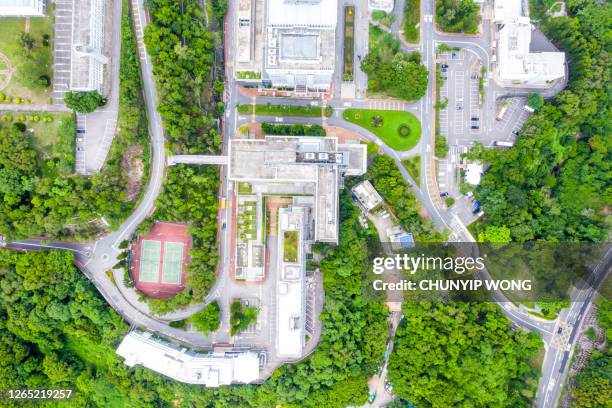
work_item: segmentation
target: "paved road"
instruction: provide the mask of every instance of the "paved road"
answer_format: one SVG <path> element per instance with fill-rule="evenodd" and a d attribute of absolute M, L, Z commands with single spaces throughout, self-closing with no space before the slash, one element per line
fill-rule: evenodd
<path fill-rule="evenodd" d="M 576 289 L 571 293 L 572 303 L 569 308 L 562 310 L 557 320 L 553 334 L 557 334 L 558 328 L 571 328 L 569 340 L 565 349 L 554 348 L 549 342 L 542 366 L 542 376 L 539 384 L 537 396 L 537 407 L 544 408 L 557 406 L 570 365 L 569 363 L 577 341 L 582 330 L 582 326 L 589 307 L 597 295 L 596 290 L 609 275 L 612 263 L 612 248 L 609 248 L 600 262 L 594 269 L 592 284 L 585 289 Z"/>
<path fill-rule="evenodd" d="M 118 230 L 90 244 L 45 244 L 38 241 L 29 241 L 13 244 L 17 248 L 62 248 L 74 251 L 83 271 L 94 283 L 110 304 L 130 322 L 186 343 L 196 348 L 206 346 L 211 341 L 198 333 L 187 333 L 174 329 L 142 312 L 142 305 L 135 305 L 126 299 L 104 274 L 116 263 L 118 253 L 117 246 L 122 240 L 128 238 L 138 224 L 148 216 L 161 189 L 166 159 L 164 152 L 164 139 L 161 119 L 156 109 L 157 100 L 150 60 L 143 45 L 142 30 L 146 23 L 142 0 L 131 0 L 135 11 L 136 31 L 153 153 L 152 159 L 150 183 L 141 203 L 134 212 Z M 402 175 L 414 189 L 417 196 L 438 228 L 451 232 L 451 240 L 473 242 L 473 237 L 456 215 L 443 209 L 437 199 L 439 193 L 433 171 L 433 121 L 434 88 L 431 80 L 425 98 L 406 108 L 417 113 L 421 120 L 423 131 L 421 141 L 411 152 L 397 152 L 387 146 L 376 136 L 362 128 L 344 121 L 339 113 L 328 119 L 330 125 L 348 128 L 377 143 L 385 153 L 394 158 Z M 435 31 L 432 18 L 422 22 L 421 47 L 424 62 L 433 73 L 435 49 L 438 43 L 445 42 L 451 46 L 461 46 L 479 57 L 491 71 L 486 36 L 462 38 L 440 34 Z M 224 119 L 223 138 L 224 152 L 241 119 L 233 107 L 237 103 L 250 103 L 251 99 L 243 96 L 237 91 L 233 75 L 233 47 L 235 32 L 226 27 L 226 62 L 227 76 L 225 100 L 229 108 Z M 521 313 L 510 303 L 500 302 L 503 311 L 514 322 L 541 334 L 546 341 L 552 333 L 551 324 Z M 549 351 L 545 360 L 545 376 L 541 383 L 548 389 L 551 383 L 553 389 L 537 393 L 540 401 L 544 392 L 543 407 L 550 406 L 547 401 L 556 400 L 553 395 L 560 386 L 561 381 L 555 382 L 555 367 L 560 356 Z M 229 227 L 220 237 L 221 265 L 216 286 L 211 291 L 211 295 L 221 293 L 229 272 Z M 423 157 L 419 189 L 400 162 L 404 158 L 417 153 Z M 356 36 L 356 55 L 365 55 L 367 48 L 367 30 L 365 36 Z M 231 194 L 231 186 L 222 170 L 221 197 L 228 198 Z M 286 118 L 286 123 L 322 123 L 321 118 Z M 433 0 L 427 0 L 422 3 L 422 15 L 433 16 Z M 363 18 L 368 4 L 363 0 L 358 0 L 357 5 L 358 22 Z M 574 302 L 567 315 L 580 320 L 585 313 L 576 313 L 579 307 Z M 358 98 L 350 103 L 357 107 L 369 107 L 369 101 L 362 98 L 358 91 Z M 228 205 L 223 212 L 219 221 L 225 223 L 232 218 L 231 209 Z M 346 105 L 336 97 L 329 102 L 340 113 Z M 305 103 L 299 100 L 283 98 L 273 98 L 274 103 Z M 231 2 L 227 20 L 232 25 L 235 2 Z M 365 87 L 367 79 L 359 76 L 360 71 L 356 68 L 356 79 Z M 259 119 L 273 121 L 275 117 L 259 117 Z M 497 92 L 493 86 L 487 92 Z M 191 313 L 195 309 L 191 308 L 183 313 Z M 565 362 L 562 368 L 567 369 Z"/>

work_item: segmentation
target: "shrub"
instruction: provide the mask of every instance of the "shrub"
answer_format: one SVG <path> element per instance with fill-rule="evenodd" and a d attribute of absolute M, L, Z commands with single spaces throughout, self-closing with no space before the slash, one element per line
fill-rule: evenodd
<path fill-rule="evenodd" d="M 446 206 L 449 207 L 450 207 L 455 203 L 455 199 L 452 197 L 447 197 L 445 201 L 446 202 Z"/>
<path fill-rule="evenodd" d="M 14 103 L 16 104 L 20 104 L 22 102 L 21 98 L 17 97 L 14 98 Z"/>
<path fill-rule="evenodd" d="M 398 127 L 398 133 L 400 137 L 405 137 L 403 138 L 409 137 L 410 133 L 410 127 L 404 124 L 403 124 Z"/>
<path fill-rule="evenodd" d="M 38 81 L 41 85 L 45 87 L 49 87 L 51 84 L 51 80 L 49 76 L 47 75 L 41 75 L 38 80 Z"/>
<path fill-rule="evenodd" d="M 12 98 L 10 97 L 6 97 L 5 102 L 7 104 L 11 104 L 12 102 Z"/>
<path fill-rule="evenodd" d="M 2 116 L 2 120 L 5 122 L 11 122 L 13 119 L 12 115 L 8 114 L 6 114 Z"/>
<path fill-rule="evenodd" d="M 373 127 L 378 128 L 382 126 L 384 122 L 382 116 L 378 115 L 373 115 L 370 120 L 371 124 Z"/>
<path fill-rule="evenodd" d="M 65 102 L 67 107 L 77 112 L 82 113 L 89 113 L 95 111 L 98 107 L 103 106 L 106 102 L 104 98 L 96 91 L 90 91 L 86 92 L 67 92 L 64 97 Z"/>
<path fill-rule="evenodd" d="M 26 120 L 26 116 L 22 114 L 23 115 L 19 115 L 17 118 L 18 121 L 21 122 L 25 122 Z"/>
<path fill-rule="evenodd" d="M 3 102 L 4 101 L 6 96 L 4 95 L 6 94 L 0 93 L 0 102 Z"/>
<path fill-rule="evenodd" d="M 17 122 L 12 125 L 17 129 L 17 130 L 21 132 L 25 132 L 27 128 L 25 124 L 22 122 Z"/>

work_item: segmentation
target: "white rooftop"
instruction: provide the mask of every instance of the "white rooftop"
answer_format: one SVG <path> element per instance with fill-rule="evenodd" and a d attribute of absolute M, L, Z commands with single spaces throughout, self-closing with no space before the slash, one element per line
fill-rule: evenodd
<path fill-rule="evenodd" d="M 495 0 L 494 7 L 494 21 L 498 23 L 506 21 L 510 21 L 522 16 L 522 0 Z"/>
<path fill-rule="evenodd" d="M 291 27 L 291 26 L 323 28 L 334 29 L 337 22 L 337 13 L 338 5 L 337 0 L 267 0 L 267 26 Z"/>
<path fill-rule="evenodd" d="M 199 354 L 188 352 L 184 349 L 179 349 L 160 341 L 156 341 L 149 332 L 141 333 L 133 331 L 127 334 L 119 346 L 116 352 L 125 359 L 125 364 L 131 367 L 138 364 L 178 381 L 191 384 L 200 384 L 209 387 L 216 387 L 233 383 L 242 383 L 247 384 L 259 379 L 259 359 L 257 354 L 252 352 Z"/>
<path fill-rule="evenodd" d="M 548 82 L 561 78 L 565 75 L 565 54 L 561 52 L 530 52 L 530 47 L 532 26 L 529 17 L 519 17 L 511 21 L 505 21 L 499 31 L 498 50 L 498 77 L 500 81 L 511 84 L 544 85 Z"/>
<path fill-rule="evenodd" d="M 372 185 L 369 180 L 364 180 L 364 181 L 354 186 L 352 190 L 354 194 L 359 201 L 364 207 L 369 212 L 383 202 L 382 198 Z"/>
<path fill-rule="evenodd" d="M 0 17 L 17 16 L 30 16 L 34 17 L 39 16 L 44 16 L 45 0 L 0 0 Z"/>
<path fill-rule="evenodd" d="M 278 265 L 279 269 L 277 287 L 277 355 L 296 358 L 301 357 L 304 341 L 305 332 L 304 328 L 305 322 L 304 306 L 305 302 L 304 277 L 305 263 L 303 253 L 303 232 L 306 221 L 306 207 L 292 206 L 288 208 L 280 208 L 278 214 Z M 298 258 L 296 262 L 284 262 L 284 231 L 297 231 Z"/>
<path fill-rule="evenodd" d="M 467 183 L 472 185 L 476 185 L 480 184 L 481 176 L 482 176 L 483 168 L 482 164 L 478 163 L 469 163 L 467 166 L 466 174 L 465 178 Z"/>

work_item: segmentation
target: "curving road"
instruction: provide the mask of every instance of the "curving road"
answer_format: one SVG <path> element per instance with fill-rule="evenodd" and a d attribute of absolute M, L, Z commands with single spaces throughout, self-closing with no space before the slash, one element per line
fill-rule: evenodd
<path fill-rule="evenodd" d="M 210 343 L 210 339 L 198 333 L 188 333 L 170 327 L 162 321 L 149 315 L 147 305 L 132 296 L 122 293 L 106 274 L 117 261 L 119 243 L 130 236 L 135 229 L 153 210 L 155 200 L 162 188 L 166 161 L 164 149 L 164 136 L 161 118 L 156 109 L 157 97 L 150 59 L 145 50 L 143 35 L 146 19 L 143 0 L 132 0 L 136 32 L 152 149 L 151 176 L 144 196 L 136 209 L 117 231 L 107 235 L 94 242 L 85 244 L 63 243 L 48 244 L 38 240 L 29 240 L 8 244 L 9 248 L 24 249 L 49 248 L 70 250 L 74 252 L 79 267 L 92 282 L 112 307 L 130 323 L 197 348 L 206 348 Z M 473 237 L 457 216 L 443 209 L 438 201 L 439 193 L 433 170 L 434 118 L 435 84 L 430 80 L 426 96 L 421 101 L 408 105 L 406 109 L 420 117 L 423 134 L 418 145 L 409 152 L 398 152 L 390 148 L 377 136 L 358 126 L 344 121 L 341 114 L 347 103 L 334 96 L 328 103 L 336 109 L 334 115 L 326 120 L 328 125 L 345 127 L 376 143 L 384 153 L 394 158 L 403 177 L 413 188 L 417 197 L 429 214 L 433 223 L 441 230 L 450 231 L 458 242 L 475 242 Z M 538 407 L 552 407 L 556 403 L 568 366 L 567 362 L 587 307 L 593 299 L 594 293 L 577 293 L 571 307 L 560 315 L 560 320 L 569 322 L 573 328 L 569 351 L 563 352 L 548 346 L 543 368 L 543 375 L 538 392 Z M 420 49 L 430 72 L 435 72 L 435 47 L 442 42 L 463 48 L 477 55 L 490 70 L 487 31 L 483 37 L 461 37 L 445 35 L 437 32 L 432 21 L 422 19 Z M 251 115 L 239 115 L 233 107 L 238 103 L 253 103 L 252 98 L 245 97 L 237 91 L 232 72 L 234 33 L 226 24 L 226 53 L 227 82 L 225 98 L 228 109 L 224 122 L 224 149 L 240 123 L 250 121 Z M 548 345 L 558 322 L 546 322 L 521 312 L 511 303 L 500 300 L 498 304 L 510 320 L 532 331 L 538 332 Z M 227 273 L 229 245 L 226 232 L 220 235 L 221 263 L 219 278 L 209 297 L 221 290 Z M 402 159 L 419 153 L 422 158 L 420 189 L 401 164 Z M 485 91 L 495 99 L 505 95 L 525 94 L 531 90 L 507 91 L 490 85 Z M 313 101 L 287 98 L 258 98 L 258 102 L 268 102 L 287 104 L 304 104 Z M 199 305 L 164 317 L 171 320 L 185 318 L 203 306 Z M 286 123 L 323 124 L 322 118 L 296 118 L 285 118 Z M 358 92 L 358 98 L 351 101 L 351 107 L 367 109 L 369 101 Z M 434 0 L 422 1 L 422 15 L 434 15 Z M 231 193 L 231 188 L 222 170 L 221 196 L 227 198 Z M 366 55 L 367 41 L 357 43 L 356 55 Z M 609 271 L 610 258 L 610 251 L 598 268 Z M 231 218 L 231 209 L 226 207 L 219 222 L 225 222 Z M 564 81 L 544 95 L 551 96 L 565 86 Z M 356 61 L 356 78 L 365 80 Z M 234 10 L 230 7 L 226 21 L 232 21 Z M 258 116 L 259 120 L 274 121 L 274 117 Z M 358 1 L 357 8 L 367 7 L 366 1 Z M 115 281 L 120 285 L 121 276 L 115 276 Z"/>

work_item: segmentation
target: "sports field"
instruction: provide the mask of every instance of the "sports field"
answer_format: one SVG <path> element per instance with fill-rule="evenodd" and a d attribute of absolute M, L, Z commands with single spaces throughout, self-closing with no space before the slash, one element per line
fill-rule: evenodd
<path fill-rule="evenodd" d="M 156 222 L 145 236 L 139 237 L 131 249 L 132 253 L 130 267 L 130 273 L 138 290 L 149 297 L 161 299 L 171 297 L 183 290 L 186 284 L 185 271 L 185 266 L 190 262 L 189 251 L 193 244 L 188 232 L 188 227 L 184 224 L 165 222 Z"/>
<path fill-rule="evenodd" d="M 161 249 L 161 241 L 143 240 L 142 243 L 142 253 L 140 269 L 140 275 L 139 280 L 143 282 L 158 282 L 159 278 L 159 269 Z"/>
<path fill-rule="evenodd" d="M 176 284 L 180 283 L 181 270 L 183 259 L 183 251 L 184 245 L 183 243 L 169 242 L 165 242 L 164 245 L 163 272 L 162 270 L 162 283 L 171 284 Z"/>

